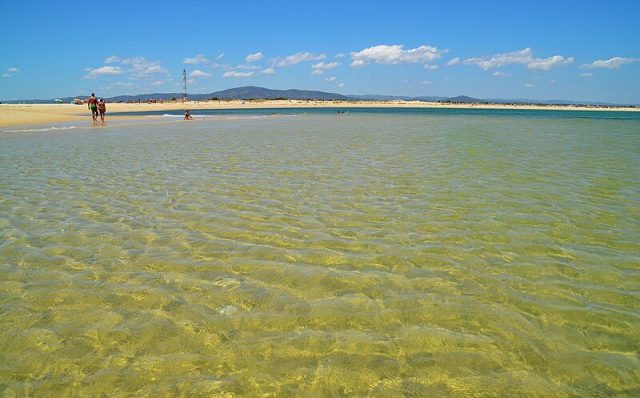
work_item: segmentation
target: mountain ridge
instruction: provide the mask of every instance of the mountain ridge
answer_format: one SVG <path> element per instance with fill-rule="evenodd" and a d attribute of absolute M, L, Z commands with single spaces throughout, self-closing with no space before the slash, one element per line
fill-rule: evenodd
<path fill-rule="evenodd" d="M 271 89 L 255 86 L 241 86 L 211 93 L 199 94 L 189 94 L 187 99 L 196 101 L 211 100 L 247 100 L 270 99 L 308 100 L 371 101 L 420 101 L 433 102 L 485 104 L 489 103 L 506 104 L 583 105 L 626 106 L 638 106 L 638 104 L 616 104 L 594 101 L 552 100 L 512 99 L 482 99 L 461 95 L 453 97 L 437 96 L 403 96 L 381 95 L 346 95 L 335 93 L 313 90 L 286 89 L 286 90 Z M 182 98 L 182 93 L 152 93 L 148 94 L 123 95 L 104 97 L 107 102 L 137 102 L 178 100 Z M 36 104 L 43 103 L 53 103 L 60 99 L 63 103 L 70 103 L 76 98 L 84 99 L 85 95 L 78 97 L 65 97 L 54 99 L 8 100 L 0 102 L 9 104 L 24 103 Z"/>

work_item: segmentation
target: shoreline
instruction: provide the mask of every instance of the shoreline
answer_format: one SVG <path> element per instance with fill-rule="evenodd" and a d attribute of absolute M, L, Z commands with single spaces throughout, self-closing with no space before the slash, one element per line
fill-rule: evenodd
<path fill-rule="evenodd" d="M 296 108 L 412 108 L 435 109 L 484 109 L 507 110 L 590 111 L 613 111 L 640 112 L 640 107 L 596 107 L 576 105 L 526 105 L 504 104 L 465 104 L 411 101 L 333 101 L 310 100 L 232 100 L 228 101 L 192 101 L 184 102 L 128 103 L 107 103 L 107 120 L 131 120 L 137 116 L 113 115 L 113 113 L 130 112 L 192 110 L 238 110 L 245 109 Z M 39 126 L 50 123 L 59 123 L 83 121 L 90 120 L 90 113 L 85 105 L 63 104 L 0 104 L 0 128 Z"/>

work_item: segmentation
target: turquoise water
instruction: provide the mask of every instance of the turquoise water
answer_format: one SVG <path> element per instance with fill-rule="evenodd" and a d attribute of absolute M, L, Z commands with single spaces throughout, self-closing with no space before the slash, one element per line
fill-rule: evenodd
<path fill-rule="evenodd" d="M 416 116 L 485 116 L 525 118 L 584 119 L 635 120 L 640 122 L 640 112 L 626 111 L 589 110 L 583 109 L 577 110 L 564 110 L 542 109 L 535 110 L 519 109 L 494 109 L 472 108 L 444 108 L 404 107 L 398 108 L 376 107 L 346 108 L 334 107 L 310 107 L 290 108 L 230 109 L 198 109 L 190 112 L 195 116 L 249 116 L 319 114 L 326 115 L 334 115 L 340 112 L 346 112 L 350 114 L 374 114 Z M 184 113 L 175 111 L 138 111 L 136 112 L 122 112 L 112 113 L 113 115 L 146 116 L 171 116 L 182 117 Z"/>
<path fill-rule="evenodd" d="M 377 111 L 244 117 L 63 130 L 0 133 L 0 387 L 4 396 L 615 396 L 636 396 L 640 391 L 640 124 L 635 114 L 553 115 L 498 113 L 410 113 Z"/>

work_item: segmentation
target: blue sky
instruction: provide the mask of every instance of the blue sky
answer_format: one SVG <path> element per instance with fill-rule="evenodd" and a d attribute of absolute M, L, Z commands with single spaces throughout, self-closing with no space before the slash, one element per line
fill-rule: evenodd
<path fill-rule="evenodd" d="M 83 95 L 94 91 L 99 96 L 160 92 L 181 92 L 181 70 L 187 69 L 190 93 L 207 93 L 238 86 L 253 85 L 279 89 L 296 88 L 355 94 L 470 96 L 488 98 L 566 99 L 640 104 L 640 1 L 400 1 L 378 3 L 370 1 L 262 1 L 206 2 L 202 1 L 0 2 L 0 100 L 44 98 Z"/>

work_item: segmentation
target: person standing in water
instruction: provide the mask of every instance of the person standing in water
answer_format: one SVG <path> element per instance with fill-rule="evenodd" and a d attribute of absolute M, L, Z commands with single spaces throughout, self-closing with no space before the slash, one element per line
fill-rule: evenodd
<path fill-rule="evenodd" d="M 106 110 L 106 104 L 104 101 L 104 99 L 100 99 L 98 103 L 97 102 L 97 106 L 99 113 L 101 121 L 102 122 L 104 123 L 104 121 Z"/>
<path fill-rule="evenodd" d="M 97 120 L 98 115 L 97 102 L 97 98 L 96 98 L 94 93 L 92 93 L 90 97 L 87 99 L 88 109 L 90 109 L 92 113 L 92 117 L 94 122 L 98 121 Z"/>

